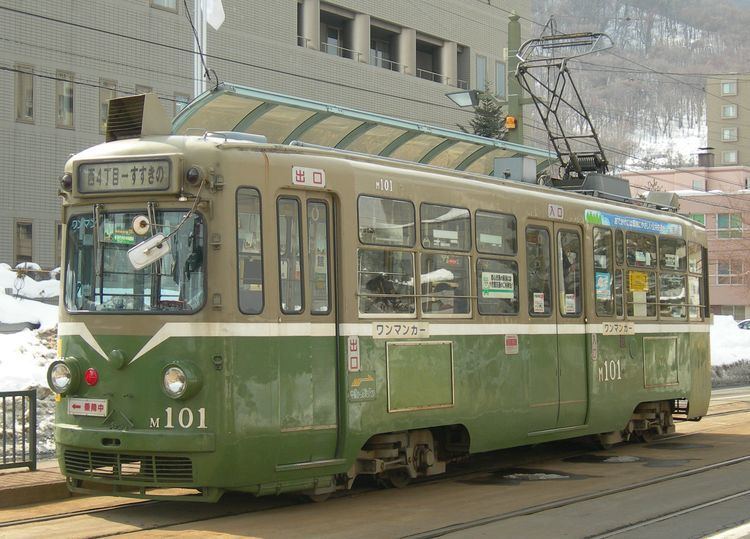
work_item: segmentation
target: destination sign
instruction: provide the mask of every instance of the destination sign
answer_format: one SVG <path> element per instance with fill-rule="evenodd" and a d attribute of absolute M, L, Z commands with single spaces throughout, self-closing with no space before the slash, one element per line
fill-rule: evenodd
<path fill-rule="evenodd" d="M 682 236 L 682 227 L 678 224 L 628 216 L 587 209 L 585 212 L 585 218 L 586 222 L 592 224 L 610 226 L 640 232 L 659 234 L 667 234 L 677 236 Z"/>
<path fill-rule="evenodd" d="M 171 162 L 167 159 L 159 159 L 155 160 L 117 161 L 86 163 L 79 165 L 77 179 L 78 192 L 83 194 L 113 192 L 152 191 L 166 191 L 170 189 L 171 175 Z"/>

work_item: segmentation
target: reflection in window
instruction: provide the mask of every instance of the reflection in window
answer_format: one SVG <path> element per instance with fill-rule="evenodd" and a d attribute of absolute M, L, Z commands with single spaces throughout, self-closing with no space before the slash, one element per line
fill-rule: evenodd
<path fill-rule="evenodd" d="M 204 280 L 205 227 L 201 215 L 194 213 L 183 222 L 185 210 L 157 211 L 154 226 L 165 235 L 170 248 L 168 253 L 140 270 L 135 270 L 127 255 L 129 250 L 149 238 L 134 233 L 133 223 L 139 212 L 111 212 L 98 214 L 98 223 L 92 214 L 73 216 L 67 224 L 65 283 L 65 303 L 68 310 L 74 312 L 87 311 L 185 313 L 194 312 L 203 305 L 205 293 Z"/>
<path fill-rule="evenodd" d="M 686 242 L 681 239 L 661 237 L 659 241 L 660 269 L 664 270 L 685 271 L 686 267 Z"/>
<path fill-rule="evenodd" d="M 582 311 L 582 293 L 581 282 L 582 278 L 581 267 L 581 244 L 579 235 L 572 231 L 559 231 L 558 236 L 559 285 L 560 297 L 560 311 L 563 316 L 579 316 Z"/>
<path fill-rule="evenodd" d="M 466 251 L 470 249 L 471 243 L 470 212 L 465 209 L 429 204 L 422 204 L 420 209 L 421 219 L 421 239 L 423 247 L 433 249 Z"/>
<path fill-rule="evenodd" d="M 311 310 L 311 314 L 326 314 L 330 311 L 329 302 L 330 297 L 329 293 L 328 244 L 328 227 L 327 206 L 324 202 L 316 201 L 307 201 L 308 255 L 309 289 Z"/>
<path fill-rule="evenodd" d="M 503 255 L 515 255 L 517 251 L 516 220 L 516 216 L 482 211 L 476 211 L 476 235 L 477 249 L 479 252 Z"/>
<path fill-rule="evenodd" d="M 717 226 L 718 238 L 723 239 L 727 239 L 742 238 L 742 228 L 743 230 L 742 215 L 739 213 L 719 213 L 717 216 Z"/>
<path fill-rule="evenodd" d="M 250 188 L 240 188 L 237 192 L 237 238 L 238 272 L 239 308 L 242 313 L 251 314 L 259 314 L 263 308 L 263 278 L 261 218 L 260 196 L 257 190 Z"/>
<path fill-rule="evenodd" d="M 421 258 L 421 271 L 420 280 L 422 296 L 422 312 L 426 314 L 470 314 L 469 256 L 422 253 Z"/>
<path fill-rule="evenodd" d="M 612 268 L 612 230 L 596 227 L 593 230 L 593 259 L 595 291 L 595 307 L 597 316 L 612 316 L 614 307 L 613 300 L 613 286 L 614 282 Z"/>
<path fill-rule="evenodd" d="M 503 260 L 478 259 L 477 266 L 478 310 L 481 315 L 511 315 L 518 314 L 519 308 L 518 266 L 515 261 Z"/>
<path fill-rule="evenodd" d="M 286 314 L 301 313 L 304 307 L 303 302 L 302 277 L 303 270 L 301 256 L 300 209 L 299 200 L 291 198 L 279 198 L 277 203 L 278 219 L 279 265 L 279 275 L 281 311 Z"/>
<path fill-rule="evenodd" d="M 627 264 L 632 267 L 641 267 L 656 268 L 657 253 L 656 240 L 655 236 L 646 234 L 628 232 L 626 235 L 626 254 Z"/>
<path fill-rule="evenodd" d="M 384 245 L 413 246 L 415 241 L 415 216 L 414 207 L 411 203 L 406 201 L 365 196 L 360 196 L 358 202 L 359 236 L 361 242 L 365 244 Z"/>
<path fill-rule="evenodd" d="M 545 228 L 528 227 L 526 233 L 526 245 L 527 267 L 529 311 L 531 315 L 550 315 L 552 311 L 550 242 L 549 232 Z"/>
<path fill-rule="evenodd" d="M 660 282 L 659 287 L 659 309 L 661 318 L 674 318 L 683 319 L 687 317 L 686 306 L 686 297 L 685 276 L 681 274 L 665 273 L 661 273 L 659 277 Z"/>
<path fill-rule="evenodd" d="M 688 276 L 687 280 L 688 286 L 689 316 L 691 320 L 702 320 L 702 311 L 703 301 L 701 280 L 700 277 L 694 276 Z"/>
<path fill-rule="evenodd" d="M 358 278 L 359 312 L 365 314 L 415 314 L 414 258 L 412 253 L 401 251 L 369 250 L 360 250 L 358 257 Z"/>
<path fill-rule="evenodd" d="M 702 249 L 700 244 L 692 242 L 688 243 L 688 272 L 702 274 L 703 272 L 702 253 Z"/>
<path fill-rule="evenodd" d="M 648 272 L 631 270 L 627 272 L 628 278 L 627 310 L 628 316 L 641 317 L 656 317 L 656 278 L 654 272 Z"/>

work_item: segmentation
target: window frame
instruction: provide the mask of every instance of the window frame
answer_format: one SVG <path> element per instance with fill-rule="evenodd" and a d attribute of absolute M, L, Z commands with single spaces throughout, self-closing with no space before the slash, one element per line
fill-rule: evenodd
<path fill-rule="evenodd" d="M 737 104 L 733 103 L 729 103 L 721 106 L 720 115 L 721 119 L 736 119 L 738 116 L 738 110 Z"/>
<path fill-rule="evenodd" d="M 734 126 L 728 126 L 724 127 L 721 127 L 720 138 L 722 142 L 734 142 L 738 140 L 738 127 Z"/>
<path fill-rule="evenodd" d="M 374 246 L 398 248 L 414 249 L 417 244 L 417 214 L 416 207 L 413 201 L 405 199 L 377 196 L 365 193 L 362 193 L 357 196 L 357 236 L 360 245 L 367 246 Z M 367 243 L 363 241 L 360 233 L 361 229 L 360 225 L 361 221 L 360 208 L 360 201 L 363 197 L 395 201 L 408 203 L 412 209 L 414 233 L 411 244 L 397 244 L 371 243 Z"/>
<path fill-rule="evenodd" d="M 726 240 L 743 239 L 743 233 L 744 225 L 742 217 L 742 213 L 732 212 L 727 213 L 716 213 L 716 238 L 722 240 Z M 727 216 L 728 222 L 726 227 L 720 226 L 721 216 Z M 737 227 L 733 227 L 733 221 L 738 217 L 739 223 Z M 733 232 L 739 233 L 736 236 Z M 721 233 L 725 233 L 724 237 Z"/>
<path fill-rule="evenodd" d="M 419 206 L 419 244 L 423 249 L 431 251 L 445 251 L 459 253 L 471 253 L 473 244 L 472 237 L 472 212 L 467 208 L 422 201 Z M 424 206 L 429 206 L 441 208 L 445 208 L 451 210 L 461 210 L 465 211 L 468 218 L 468 230 L 466 236 L 468 244 L 465 248 L 458 248 L 454 249 L 446 247 L 440 247 L 424 246 L 424 236 L 422 228 L 423 224 L 422 216 Z"/>
<path fill-rule="evenodd" d="M 356 249 L 356 279 L 357 315 L 359 319 L 385 319 L 389 318 L 410 319 L 417 319 L 419 316 L 419 309 L 418 304 L 420 300 L 417 285 L 417 252 L 413 249 L 400 247 L 390 248 L 381 248 L 384 246 L 372 246 L 364 244 Z M 360 269 L 361 253 L 364 251 L 375 251 L 380 253 L 389 252 L 396 252 L 409 255 L 411 259 L 412 293 L 411 297 L 413 301 L 413 311 L 407 313 L 385 312 L 366 312 L 360 310 L 362 296 L 360 289 Z M 395 297 L 403 297 L 403 295 L 398 294 L 394 294 Z"/>
<path fill-rule="evenodd" d="M 558 311 L 559 315 L 565 318 L 578 318 L 582 316 L 584 312 L 584 296 L 583 273 L 582 269 L 583 261 L 583 240 L 579 230 L 571 228 L 565 228 L 561 227 L 556 230 L 555 242 L 557 246 L 557 255 L 556 259 L 558 278 L 557 278 L 558 306 Z M 565 285 L 566 272 L 564 270 L 565 259 L 563 251 L 562 234 L 574 234 L 578 241 L 578 251 L 576 255 L 578 268 L 577 286 L 579 291 L 576 311 L 570 313 L 566 312 L 567 304 L 567 289 Z"/>
<path fill-rule="evenodd" d="M 59 70 L 56 72 L 55 91 L 55 124 L 56 128 L 67 129 L 75 129 L 75 93 L 74 89 L 75 77 L 74 72 Z M 64 116 L 66 111 L 65 104 L 69 101 L 70 108 L 70 121 L 66 122 Z M 66 89 L 69 85 L 70 91 L 70 97 L 67 96 Z"/>
<path fill-rule="evenodd" d="M 472 293 L 473 289 L 472 276 L 473 271 L 470 252 L 460 251 L 450 251 L 428 250 L 426 251 L 417 251 L 418 269 L 419 267 L 418 278 L 419 289 L 415 288 L 416 300 L 418 307 L 418 311 L 421 318 L 473 318 L 473 300 Z M 424 257 L 437 257 L 439 256 L 460 257 L 466 259 L 467 296 L 458 296 L 457 299 L 463 299 L 468 307 L 468 311 L 464 313 L 445 313 L 424 311 L 423 302 L 430 299 L 442 297 L 433 293 L 423 292 L 423 286 L 432 284 L 422 282 L 423 261 Z"/>
<path fill-rule="evenodd" d="M 735 79 L 731 80 L 720 80 L 720 95 L 725 96 L 732 96 L 737 95 L 738 91 L 738 81 Z M 725 91 L 725 85 L 730 85 L 731 90 Z"/>
<path fill-rule="evenodd" d="M 475 60 L 475 75 L 476 89 L 480 92 L 486 92 L 487 88 L 487 57 L 484 55 L 477 54 Z M 483 65 L 480 71 L 480 63 L 484 64 Z M 481 85 L 480 82 L 480 72 L 481 74 Z"/>
<path fill-rule="evenodd" d="M 32 65 L 26 64 L 14 64 L 15 74 L 15 94 L 14 98 L 15 106 L 15 121 L 19 123 L 34 124 L 35 119 L 34 92 L 34 69 Z M 25 114 L 25 105 L 24 100 L 27 88 L 30 89 L 31 99 L 31 115 Z"/>
<path fill-rule="evenodd" d="M 477 292 L 477 314 L 481 316 L 495 316 L 506 317 L 511 316 L 515 317 L 520 315 L 521 308 L 520 265 L 516 259 L 511 257 L 503 258 L 496 257 L 492 258 L 477 256 L 474 268 Z M 510 301 L 516 301 L 516 311 L 509 313 L 488 313 L 482 312 L 482 302 L 488 303 L 494 300 L 506 300 L 509 298 L 487 298 L 483 297 L 481 289 L 480 263 L 503 263 L 515 266 L 514 298 Z"/>
<path fill-rule="evenodd" d="M 150 0 L 150 7 L 153 8 L 173 13 L 178 13 L 179 8 L 179 4 L 177 0 L 173 0 L 174 7 L 167 6 L 159 2 L 165 2 L 169 0 Z"/>
<path fill-rule="evenodd" d="M 283 315 L 296 316 L 304 314 L 306 310 L 305 297 L 304 245 L 304 238 L 303 234 L 304 230 L 302 218 L 302 201 L 298 196 L 285 194 L 281 194 L 276 199 L 276 210 L 277 254 L 278 270 L 277 274 L 279 289 L 279 307 L 280 311 Z M 281 230 L 279 218 L 280 214 L 279 205 L 282 200 L 286 200 L 295 201 L 297 205 L 298 240 L 299 247 L 298 253 L 300 268 L 300 310 L 286 311 L 283 306 L 283 299 L 281 271 L 282 263 L 281 265 L 282 255 L 280 247 L 281 243 Z M 289 268 L 287 270 L 289 276 Z"/>
<path fill-rule="evenodd" d="M 101 78 L 99 82 L 99 108 L 100 116 L 99 120 L 100 128 L 100 134 L 106 134 L 106 123 L 108 115 L 108 104 L 109 100 L 117 97 L 117 81 L 110 79 L 105 79 Z M 104 109 L 103 104 L 107 103 L 107 113 L 103 115 Z M 104 99 L 107 94 L 111 94 L 111 97 Z"/>
<path fill-rule="evenodd" d="M 734 165 L 738 164 L 739 160 L 739 152 L 736 150 L 722 150 L 722 164 L 730 165 Z"/>
<path fill-rule="evenodd" d="M 528 315 L 532 318 L 550 318 L 555 316 L 555 275 L 554 275 L 556 263 L 554 244 L 554 232 L 546 226 L 538 224 L 527 224 L 524 231 L 524 255 L 526 262 L 526 299 L 528 303 L 527 307 Z M 530 285 L 529 272 L 530 269 L 528 247 L 528 232 L 533 229 L 537 231 L 546 233 L 547 237 L 547 256 L 549 272 L 547 282 L 550 294 L 549 303 L 549 311 L 538 312 L 534 312 L 533 292 Z"/>
<path fill-rule="evenodd" d="M 21 262 L 34 262 L 34 223 L 33 219 L 22 219 L 14 219 L 13 246 L 13 263 L 14 267 L 20 263 L 19 260 L 20 250 L 19 252 L 20 242 L 19 232 L 20 228 L 19 225 L 29 227 L 30 232 L 28 240 L 29 242 L 29 255 L 28 253 L 29 260 L 25 260 Z"/>
<path fill-rule="evenodd" d="M 493 256 L 518 256 L 518 247 L 519 243 L 518 238 L 518 220 L 515 214 L 479 209 L 474 210 L 474 243 L 477 253 Z M 480 214 L 488 215 L 496 217 L 511 217 L 514 224 L 514 234 L 515 248 L 512 253 L 499 253 L 480 249 L 480 243 L 481 245 L 479 234 L 480 234 L 479 223 Z"/>
<path fill-rule="evenodd" d="M 235 191 L 235 224 L 236 228 L 235 239 L 235 268 L 237 272 L 237 310 L 244 315 L 261 315 L 265 309 L 266 287 L 264 260 L 263 235 L 263 204 L 262 195 L 259 189 L 250 185 L 239 185 Z M 258 200 L 260 231 L 259 233 L 260 247 L 261 291 L 261 296 L 260 309 L 256 312 L 247 312 L 242 310 L 240 298 L 240 277 L 239 273 L 240 265 L 240 251 L 238 247 L 239 239 L 239 196 L 241 190 L 248 190 L 255 191 Z"/>
<path fill-rule="evenodd" d="M 495 61 L 495 84 L 494 95 L 500 99 L 506 99 L 507 93 L 507 66 L 505 62 L 499 61 Z"/>
<path fill-rule="evenodd" d="M 307 255 L 311 257 L 310 241 L 310 204 L 322 204 L 325 208 L 326 213 L 325 216 L 326 264 L 326 311 L 317 311 L 313 310 L 312 297 L 312 282 L 307 283 L 310 287 L 310 314 L 314 316 L 326 316 L 331 314 L 332 310 L 332 296 L 331 292 L 332 276 L 332 251 L 330 218 L 330 207 L 328 203 L 325 199 L 309 198 L 305 200 L 305 213 L 307 218 L 305 223 L 307 235 L 306 239 Z M 308 270 L 308 279 L 312 279 L 313 272 Z"/>
<path fill-rule="evenodd" d="M 591 230 L 592 252 L 592 265 L 594 289 L 594 312 L 597 317 L 614 317 L 616 312 L 615 303 L 615 272 L 617 271 L 615 267 L 614 238 L 615 234 L 611 228 L 602 226 L 593 226 Z M 598 279 L 597 274 L 605 271 L 609 274 L 609 312 L 600 309 L 600 305 L 606 305 L 607 300 L 600 299 L 598 296 Z M 597 230 L 601 234 L 599 238 L 606 242 L 605 248 L 608 248 L 606 269 L 599 267 L 596 260 Z"/>

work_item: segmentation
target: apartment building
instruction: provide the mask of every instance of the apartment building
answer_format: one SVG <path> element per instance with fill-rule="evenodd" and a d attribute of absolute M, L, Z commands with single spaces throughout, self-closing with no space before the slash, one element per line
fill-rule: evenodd
<path fill-rule="evenodd" d="M 61 228 L 57 192 L 59 175 L 69 155 L 103 141 L 108 98 L 154 91 L 170 114 L 176 114 L 194 96 L 193 31 L 189 23 L 195 0 L 56 0 L 0 0 L 0 93 L 3 104 L 0 111 L 0 262 L 34 261 L 48 268 L 58 266 Z M 219 80 L 453 129 L 468 122 L 472 113 L 457 108 L 444 94 L 452 89 L 489 88 L 502 99 L 507 87 L 507 25 L 511 11 L 521 16 L 522 38 L 531 37 L 530 0 L 416 0 L 408 3 L 395 0 L 258 0 L 223 0 L 226 21 L 217 31 L 209 27 L 203 49 L 207 54 L 206 63 Z"/>
<path fill-rule="evenodd" d="M 738 321 L 750 317 L 750 166 L 701 166 L 674 170 L 654 170 L 621 174 L 629 180 L 635 195 L 647 190 L 675 191 L 679 196 L 679 212 L 705 225 L 708 237 L 709 289 L 711 309 L 714 314 L 733 315 Z M 700 158 L 708 165 L 712 163 L 714 155 L 704 154 Z"/>
<path fill-rule="evenodd" d="M 746 75 L 725 75 L 718 77 L 709 77 L 706 82 L 706 98 L 708 137 L 708 146 L 712 148 L 716 157 L 716 166 L 750 165 L 750 76 Z"/>

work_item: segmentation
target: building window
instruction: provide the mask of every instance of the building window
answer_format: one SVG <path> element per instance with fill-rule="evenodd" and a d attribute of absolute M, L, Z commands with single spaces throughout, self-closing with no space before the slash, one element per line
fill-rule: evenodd
<path fill-rule="evenodd" d="M 144 94 L 153 93 L 153 87 L 149 86 L 137 84 L 135 86 L 135 94 L 137 95 Z"/>
<path fill-rule="evenodd" d="M 721 118 L 726 119 L 730 119 L 737 118 L 737 104 L 726 104 L 721 106 Z"/>
<path fill-rule="evenodd" d="M 187 106 L 190 101 L 190 95 L 181 93 L 174 93 L 174 114 L 175 116 L 181 112 Z"/>
<path fill-rule="evenodd" d="M 150 6 L 155 8 L 162 9 L 174 12 L 177 12 L 177 0 L 151 0 Z"/>
<path fill-rule="evenodd" d="M 33 229 L 32 222 L 28 221 L 16 221 L 15 226 L 14 259 L 14 264 L 16 265 L 23 262 L 32 262 L 33 254 Z"/>
<path fill-rule="evenodd" d="M 722 164 L 738 164 L 738 154 L 737 150 L 728 150 L 726 151 L 722 151 Z"/>
<path fill-rule="evenodd" d="M 737 95 L 737 83 L 736 79 L 731 81 L 721 81 L 721 96 L 733 95 Z"/>
<path fill-rule="evenodd" d="M 500 62 L 496 62 L 495 77 L 495 95 L 499 98 L 506 98 L 506 67 L 505 63 Z"/>
<path fill-rule="evenodd" d="M 693 179 L 692 182 L 692 186 L 693 190 L 704 191 L 705 191 L 705 180 L 703 179 Z"/>
<path fill-rule="evenodd" d="M 691 213 L 687 216 L 691 219 L 705 226 L 705 214 L 701 213 Z"/>
<path fill-rule="evenodd" d="M 717 262 L 717 285 L 738 285 L 744 283 L 743 264 L 741 260 L 720 261 Z"/>
<path fill-rule="evenodd" d="M 16 121 L 28 123 L 33 123 L 34 119 L 33 98 L 33 84 L 34 76 L 32 67 L 27 65 L 15 65 L 15 94 L 16 116 Z"/>
<path fill-rule="evenodd" d="M 738 133 L 738 127 L 723 127 L 721 130 L 721 141 L 737 141 Z"/>
<path fill-rule="evenodd" d="M 354 52 L 351 48 L 349 26 L 350 28 L 350 21 L 344 17 L 331 13 L 320 11 L 320 19 L 321 29 L 320 33 L 321 39 L 321 50 L 328 54 L 352 59 L 354 56 Z"/>
<path fill-rule="evenodd" d="M 61 222 L 57 222 L 55 226 L 55 257 L 53 262 L 53 266 L 57 267 L 61 265 L 62 239 L 62 232 L 63 228 Z"/>
<path fill-rule="evenodd" d="M 73 106 L 74 102 L 73 93 L 73 85 L 74 77 L 73 73 L 68 72 L 58 71 L 56 74 L 56 126 L 62 128 L 73 128 L 73 115 L 74 111 Z"/>
<path fill-rule="evenodd" d="M 396 47 L 396 34 L 380 28 L 375 27 L 371 27 L 370 64 L 379 67 L 395 71 L 399 71 L 400 66 L 396 61 L 395 53 Z"/>
<path fill-rule="evenodd" d="M 99 94 L 100 114 L 100 133 L 103 134 L 106 132 L 106 122 L 108 114 L 108 110 L 109 100 L 116 97 L 116 82 L 111 80 L 101 79 L 100 82 Z"/>
<path fill-rule="evenodd" d="M 485 56 L 477 55 L 476 58 L 476 89 L 484 92 L 487 88 L 486 72 L 487 70 L 487 59 Z"/>
<path fill-rule="evenodd" d="M 719 213 L 717 216 L 717 236 L 721 239 L 733 239 L 742 237 L 742 215 L 738 213 Z"/>
<path fill-rule="evenodd" d="M 416 59 L 417 67 L 416 71 L 417 77 L 435 82 L 442 82 L 443 78 L 439 72 L 440 70 L 439 52 L 441 48 L 425 41 L 417 40 L 416 47 Z"/>

